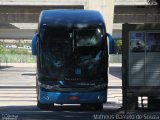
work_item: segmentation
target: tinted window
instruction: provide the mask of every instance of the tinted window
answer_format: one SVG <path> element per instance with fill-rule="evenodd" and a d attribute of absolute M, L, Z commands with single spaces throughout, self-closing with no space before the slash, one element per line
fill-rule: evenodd
<path fill-rule="evenodd" d="M 76 36 L 77 46 L 93 46 L 98 44 L 101 40 L 101 33 L 100 29 L 96 29 L 98 30 L 86 30 L 76 31 Z"/>
<path fill-rule="evenodd" d="M 160 52 L 160 33 L 147 33 L 146 37 L 147 45 L 147 51 L 152 52 Z"/>

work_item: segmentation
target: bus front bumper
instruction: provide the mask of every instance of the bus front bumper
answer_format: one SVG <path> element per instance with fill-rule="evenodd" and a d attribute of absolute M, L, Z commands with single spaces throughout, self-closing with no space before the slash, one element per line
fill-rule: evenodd
<path fill-rule="evenodd" d="M 39 92 L 38 99 L 39 102 L 42 103 L 46 104 L 49 103 L 66 104 L 75 104 L 92 103 L 105 103 L 107 99 L 107 94 L 106 90 L 102 91 L 88 92 L 48 92 L 40 90 Z"/>

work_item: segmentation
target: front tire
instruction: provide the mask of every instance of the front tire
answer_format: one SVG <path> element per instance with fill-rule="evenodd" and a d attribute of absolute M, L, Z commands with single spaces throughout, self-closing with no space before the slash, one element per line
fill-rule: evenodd
<path fill-rule="evenodd" d="M 91 104 L 81 104 L 81 107 L 86 108 L 92 109 L 100 111 L 103 110 L 103 103 L 95 103 Z"/>
<path fill-rule="evenodd" d="M 94 109 L 99 111 L 103 110 L 103 103 L 98 103 L 93 105 Z"/>
<path fill-rule="evenodd" d="M 54 106 L 54 104 L 46 104 L 42 103 L 39 101 L 37 101 L 37 107 L 41 109 L 52 109 Z"/>

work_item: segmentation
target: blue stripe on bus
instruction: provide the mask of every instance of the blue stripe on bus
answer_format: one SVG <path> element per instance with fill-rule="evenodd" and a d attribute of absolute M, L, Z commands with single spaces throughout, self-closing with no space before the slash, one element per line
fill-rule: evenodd
<path fill-rule="evenodd" d="M 107 96 L 107 92 L 106 91 L 90 92 L 82 92 L 84 93 L 76 92 L 63 93 L 59 92 L 51 92 L 39 91 L 39 93 L 40 93 L 38 98 L 41 103 L 50 103 L 65 104 L 74 104 L 89 103 L 105 103 L 106 101 Z M 80 99 L 75 100 L 71 100 L 68 98 L 72 96 L 75 96 L 79 98 Z"/>

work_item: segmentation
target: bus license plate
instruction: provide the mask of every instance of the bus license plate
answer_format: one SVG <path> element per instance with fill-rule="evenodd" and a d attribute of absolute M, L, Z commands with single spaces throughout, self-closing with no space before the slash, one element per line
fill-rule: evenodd
<path fill-rule="evenodd" d="M 77 96 L 69 96 L 69 100 L 78 100 L 80 98 Z"/>

